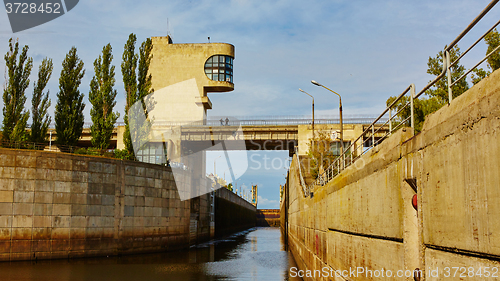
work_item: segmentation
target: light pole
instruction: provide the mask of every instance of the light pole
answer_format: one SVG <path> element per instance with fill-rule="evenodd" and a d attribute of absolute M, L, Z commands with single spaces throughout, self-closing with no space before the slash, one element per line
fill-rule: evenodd
<path fill-rule="evenodd" d="M 234 191 L 233 192 L 237 195 L 238 195 L 237 192 L 238 191 L 237 188 L 237 183 L 240 179 L 236 180 L 234 182 Z"/>
<path fill-rule="evenodd" d="M 222 155 L 219 156 L 214 159 L 214 176 L 216 176 L 216 160 L 222 156 Z"/>
<path fill-rule="evenodd" d="M 227 169 L 224 171 L 224 181 L 225 179 L 225 172 L 233 168 L 231 168 L 231 167 Z"/>
<path fill-rule="evenodd" d="M 317 82 L 313 80 L 311 80 L 311 83 L 317 86 L 323 87 L 324 88 L 339 96 L 339 105 L 340 125 L 340 132 L 341 152 L 341 157 L 342 161 L 341 168 L 342 170 L 344 166 L 344 154 L 343 135 L 343 123 L 342 108 L 342 104 L 341 97 L 339 94 L 332 90 Z"/>
<path fill-rule="evenodd" d="M 299 92 L 300 91 L 308 95 L 312 98 L 312 124 L 313 138 L 314 140 L 315 134 L 314 125 L 315 121 L 314 123 L 315 120 L 314 115 L 315 117 L 314 112 L 314 97 L 308 93 L 299 88 Z"/>

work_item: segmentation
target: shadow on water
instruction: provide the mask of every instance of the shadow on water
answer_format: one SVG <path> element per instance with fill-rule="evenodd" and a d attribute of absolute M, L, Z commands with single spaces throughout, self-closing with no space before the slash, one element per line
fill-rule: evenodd
<path fill-rule="evenodd" d="M 188 250 L 153 254 L 123 256 L 119 257 L 29 262 L 0 263 L 0 272 L 1 280 L 6 281 L 34 280 L 41 281 L 102 281 L 157 280 L 165 281 L 176 280 L 276 280 L 302 280 L 289 277 L 289 269 L 296 265 L 290 253 L 285 251 L 285 246 L 279 228 L 265 227 L 258 227 L 226 237 L 198 245 Z"/>

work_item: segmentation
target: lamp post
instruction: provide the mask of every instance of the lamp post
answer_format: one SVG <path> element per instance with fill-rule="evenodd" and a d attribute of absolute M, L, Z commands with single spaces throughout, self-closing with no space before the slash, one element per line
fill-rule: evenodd
<path fill-rule="evenodd" d="M 225 172 L 233 168 L 231 168 L 231 167 L 227 169 L 224 171 L 224 181 L 225 179 Z"/>
<path fill-rule="evenodd" d="M 312 98 L 312 124 L 313 138 L 314 140 L 315 134 L 314 125 L 315 121 L 314 108 L 314 97 L 308 93 L 303 90 L 299 88 L 299 92 L 300 91 L 308 95 Z"/>
<path fill-rule="evenodd" d="M 344 165 L 344 154 L 343 135 L 343 123 L 342 108 L 342 104 L 341 97 L 339 94 L 332 90 L 317 82 L 313 80 L 311 80 L 311 83 L 317 86 L 319 86 L 324 88 L 339 96 L 339 105 L 340 125 L 340 135 L 342 163 L 341 165 L 341 169 L 343 169 Z"/>
<path fill-rule="evenodd" d="M 222 155 L 219 156 L 214 159 L 214 176 L 216 176 L 216 160 L 222 156 Z"/>

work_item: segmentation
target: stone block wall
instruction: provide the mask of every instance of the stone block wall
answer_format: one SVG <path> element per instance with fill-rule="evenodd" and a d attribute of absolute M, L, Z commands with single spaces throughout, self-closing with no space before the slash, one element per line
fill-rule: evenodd
<path fill-rule="evenodd" d="M 180 201 L 176 189 L 174 179 L 170 168 L 157 165 L 97 157 L 91 157 L 49 152 L 0 149 L 0 261 L 81 257 L 170 250 L 189 246 L 190 201 Z M 210 195 L 204 195 L 199 198 L 205 205 Z M 210 229 L 197 232 L 202 235 Z M 205 212 L 202 216 L 210 215 Z"/>

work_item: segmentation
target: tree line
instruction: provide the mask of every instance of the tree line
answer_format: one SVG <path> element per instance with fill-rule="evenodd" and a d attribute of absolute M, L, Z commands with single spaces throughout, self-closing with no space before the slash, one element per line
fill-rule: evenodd
<path fill-rule="evenodd" d="M 443 105 L 448 104 L 448 80 L 446 74 L 442 79 L 438 80 L 430 89 L 426 91 L 424 97 L 414 100 L 414 111 L 415 129 L 417 132 L 421 131 L 426 116 L 440 109 Z M 470 78 L 473 85 L 477 83 L 500 67 L 500 51 L 497 51 L 487 59 L 487 69 L 477 68 L 473 70 Z M 443 69 L 443 58 L 444 54 L 442 50 L 434 57 L 429 57 L 427 65 L 428 66 L 427 73 L 435 76 L 439 76 Z M 486 55 L 492 52 L 496 47 L 500 45 L 500 35 L 496 28 L 483 37 L 487 47 Z M 409 97 L 405 96 L 396 103 L 394 108 L 397 112 L 401 109 L 401 113 L 396 117 L 399 121 L 404 120 L 409 117 L 411 113 L 409 108 L 403 108 L 409 101 Z M 458 97 L 469 89 L 469 85 L 465 77 L 452 86 L 452 92 L 453 98 Z M 466 68 L 460 64 L 460 59 L 451 68 L 451 76 L 453 82 L 466 73 Z M 450 62 L 457 60 L 462 54 L 457 44 L 449 51 L 450 57 Z M 387 106 L 391 105 L 393 101 L 398 97 L 392 95 L 386 102 Z"/>
<path fill-rule="evenodd" d="M 29 129 L 27 123 L 31 112 L 25 108 L 33 63 L 33 59 L 27 55 L 29 48 L 26 44 L 20 51 L 19 41 L 11 38 L 9 42 L 9 50 L 4 57 L 6 64 L 5 82 L 3 92 L 3 116 L 1 138 L 3 145 L 28 142 L 37 143 L 44 143 L 48 142 L 47 133 L 52 120 L 48 110 L 51 104 L 49 97 L 49 91 L 45 89 L 53 73 L 53 61 L 49 58 L 43 58 L 38 70 L 38 79 L 33 84 L 32 106 L 31 110 L 32 124 Z M 84 123 L 84 116 L 83 111 L 85 107 L 84 94 L 79 89 L 83 78 L 85 74 L 84 63 L 78 56 L 76 47 L 71 47 L 62 63 L 54 115 L 55 130 L 57 135 L 55 143 L 60 146 L 75 146 L 82 135 Z M 114 111 L 117 93 L 115 86 L 115 67 L 112 63 L 113 59 L 111 44 L 107 44 L 93 64 L 94 68 L 94 75 L 90 83 L 90 90 L 88 94 L 88 99 L 92 107 L 90 111 L 92 123 L 90 128 L 92 148 L 101 152 L 109 148 L 112 133 L 120 114 Z M 115 150 L 115 156 L 124 159 L 135 159 L 129 127 L 128 110 L 133 104 L 153 92 L 149 68 L 152 57 L 152 41 L 148 37 L 141 45 L 137 53 L 135 48 L 137 37 L 132 33 L 125 44 L 121 67 L 126 96 L 125 117 L 124 151 Z"/>

